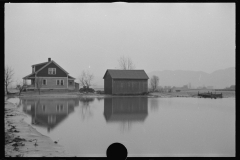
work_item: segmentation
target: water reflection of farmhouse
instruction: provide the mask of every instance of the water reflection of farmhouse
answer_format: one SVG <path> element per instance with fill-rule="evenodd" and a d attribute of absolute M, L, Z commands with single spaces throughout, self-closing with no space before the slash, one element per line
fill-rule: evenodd
<path fill-rule="evenodd" d="M 129 125 L 130 124 L 137 122 L 144 122 L 146 118 L 148 115 L 148 99 L 145 97 L 116 97 L 112 98 L 105 98 L 104 101 L 104 116 L 107 123 L 120 123 Z"/>
<path fill-rule="evenodd" d="M 26 114 L 31 115 L 32 119 L 31 123 L 34 125 L 47 128 L 47 129 L 49 133 L 51 129 L 52 130 L 65 119 L 68 115 L 74 111 L 74 107 L 79 105 L 79 100 L 75 98 L 71 99 L 53 99 L 45 98 L 47 99 L 40 98 L 42 99 L 22 99 L 23 109 L 23 110 Z"/>
<path fill-rule="evenodd" d="M 82 120 L 94 117 L 94 111 L 91 109 L 95 106 L 91 104 L 95 101 L 95 98 L 89 97 L 80 97 L 78 98 L 56 98 L 52 99 L 48 98 L 41 98 L 37 99 L 25 98 L 21 99 L 21 103 L 23 107 L 23 111 L 27 114 L 31 116 L 31 124 L 35 126 L 44 127 L 49 132 L 52 130 L 67 118 L 68 115 L 73 112 L 75 107 L 80 107 L 79 110 L 80 116 Z M 148 114 L 148 99 L 145 97 L 115 97 L 111 98 L 103 98 L 104 102 L 104 117 L 107 123 L 117 123 L 124 126 L 129 128 L 132 123 L 140 122 L 144 122 Z M 97 99 L 97 101 L 101 101 L 103 99 Z"/>

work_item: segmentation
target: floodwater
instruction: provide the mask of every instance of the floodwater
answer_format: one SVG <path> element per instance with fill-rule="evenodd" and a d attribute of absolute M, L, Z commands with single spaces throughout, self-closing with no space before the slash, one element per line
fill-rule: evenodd
<path fill-rule="evenodd" d="M 112 98 L 45 98 L 33 99 L 21 98 L 23 99 L 13 98 L 8 100 L 17 104 L 19 109 L 28 115 L 24 120 L 31 125 L 44 135 L 48 136 L 54 141 L 58 141 L 58 144 L 63 145 L 67 154 L 75 156 L 100 157 L 106 157 L 106 151 L 109 145 L 116 142 L 124 144 L 128 151 L 128 157 L 136 156 L 137 157 L 166 157 L 193 156 L 208 157 L 215 156 L 220 157 L 224 156 L 231 157 L 235 156 L 235 135 L 236 131 L 235 124 L 235 98 L 210 99 L 196 98 L 158 98 L 136 97 L 116 97 Z"/>

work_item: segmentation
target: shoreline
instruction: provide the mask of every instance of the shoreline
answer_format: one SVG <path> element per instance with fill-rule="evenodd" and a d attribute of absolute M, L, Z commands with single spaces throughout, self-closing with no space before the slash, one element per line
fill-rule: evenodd
<path fill-rule="evenodd" d="M 24 121 L 25 114 L 17 109 L 15 105 L 12 103 L 5 101 L 5 106 L 4 110 L 5 114 L 4 118 L 5 120 L 5 157 L 64 157 L 68 156 L 65 154 L 63 146 L 60 145 L 56 143 L 51 139 L 47 136 L 43 135 L 30 125 L 25 122 Z"/>
<path fill-rule="evenodd" d="M 88 93 L 70 92 L 44 92 L 39 95 L 37 92 L 30 92 L 26 93 L 26 92 L 19 95 L 18 94 L 18 93 L 10 95 L 7 96 L 10 97 L 29 98 L 89 98 L 96 98 L 115 97 L 139 97 L 158 98 L 166 98 L 181 97 L 185 97 L 190 98 L 188 97 L 195 98 L 202 98 L 197 95 L 197 92 L 178 92 L 164 93 L 156 92 L 150 93 L 147 95 L 110 95 L 106 94 Z M 234 94 L 230 95 L 225 95 L 224 93 L 222 98 L 226 98 L 235 97 L 235 91 Z"/>

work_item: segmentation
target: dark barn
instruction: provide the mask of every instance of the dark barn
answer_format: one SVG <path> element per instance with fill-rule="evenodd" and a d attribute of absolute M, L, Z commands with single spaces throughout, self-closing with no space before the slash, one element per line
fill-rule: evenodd
<path fill-rule="evenodd" d="M 148 90 L 148 77 L 144 70 L 112 70 L 108 69 L 105 74 L 103 78 L 104 80 L 104 90 L 105 94 L 127 94 L 125 95 L 132 94 L 143 94 L 147 92 Z"/>

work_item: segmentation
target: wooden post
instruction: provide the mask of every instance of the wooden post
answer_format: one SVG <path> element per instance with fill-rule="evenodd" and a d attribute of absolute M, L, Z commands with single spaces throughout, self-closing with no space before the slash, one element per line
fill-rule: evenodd
<path fill-rule="evenodd" d="M 67 90 L 68 88 L 68 82 L 69 84 L 68 79 L 68 74 L 67 77 Z"/>

